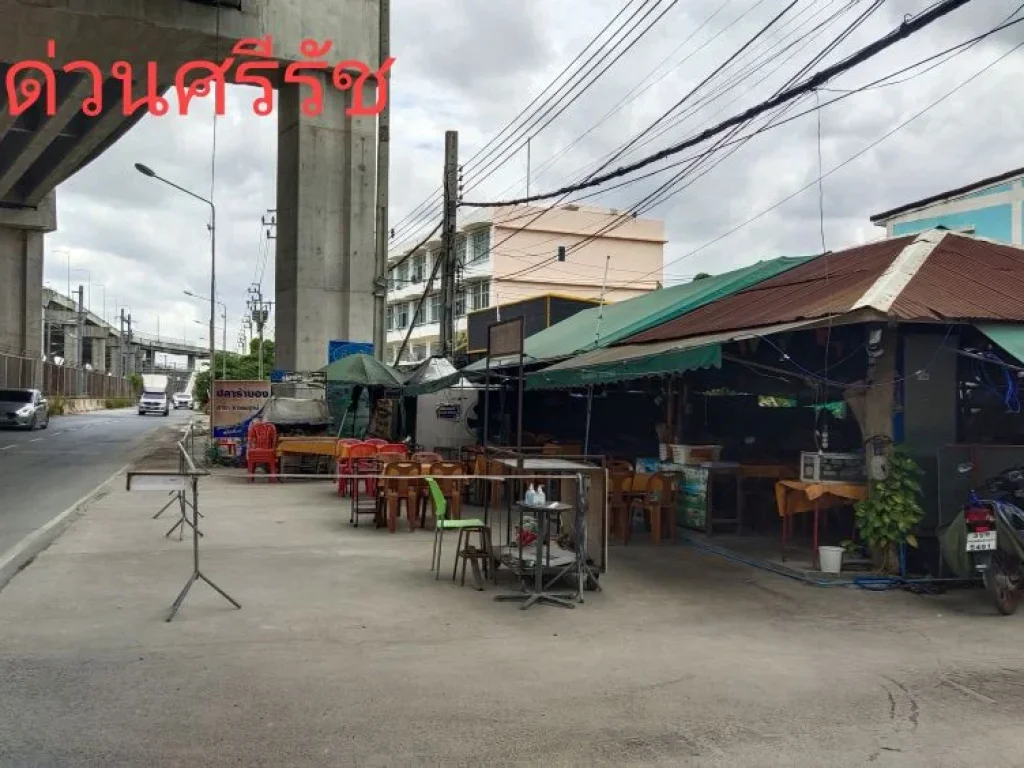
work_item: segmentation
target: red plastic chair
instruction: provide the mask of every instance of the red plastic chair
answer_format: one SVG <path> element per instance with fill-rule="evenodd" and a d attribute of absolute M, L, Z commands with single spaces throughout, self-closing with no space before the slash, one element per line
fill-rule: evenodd
<path fill-rule="evenodd" d="M 337 459 L 336 468 L 339 475 L 352 473 L 352 464 L 347 452 L 354 446 L 362 443 L 362 441 L 356 438 L 342 438 L 337 441 L 335 454 Z M 350 480 L 339 477 L 338 486 L 338 495 L 343 496 L 350 490 Z"/>
<path fill-rule="evenodd" d="M 404 456 L 409 456 L 409 451 L 408 446 L 402 443 L 393 443 L 389 444 L 385 444 L 378 447 L 378 454 L 394 454 Z"/>
<path fill-rule="evenodd" d="M 360 459 L 367 459 L 375 457 L 378 452 L 378 447 L 364 442 L 349 447 L 347 455 L 349 474 L 355 474 L 356 466 Z M 351 481 L 351 486 L 353 505 L 359 493 L 358 484 L 362 482 L 365 495 L 374 495 L 376 488 L 376 484 L 373 478 L 358 478 Z M 341 495 L 341 479 L 339 479 L 339 495 Z"/>
<path fill-rule="evenodd" d="M 247 436 L 246 460 L 249 482 L 254 482 L 255 467 L 263 465 L 268 468 L 271 480 L 281 481 L 278 475 L 278 459 L 276 451 L 277 435 L 276 427 L 272 423 L 266 422 L 255 422 L 250 425 Z"/>
<path fill-rule="evenodd" d="M 377 446 L 382 446 L 388 444 L 388 441 L 381 438 L 368 438 L 363 441 L 365 444 Z"/>

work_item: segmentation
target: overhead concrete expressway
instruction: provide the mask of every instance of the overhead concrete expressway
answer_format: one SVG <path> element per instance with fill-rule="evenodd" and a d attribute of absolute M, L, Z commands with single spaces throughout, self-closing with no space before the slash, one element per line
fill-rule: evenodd
<path fill-rule="evenodd" d="M 0 0 L 0 191 L 0 347 L 39 360 L 47 340 L 43 318 L 43 238 L 58 227 L 57 187 L 96 159 L 139 121 L 145 110 L 124 116 L 122 82 L 110 76 L 115 61 L 128 61 L 139 76 L 134 86 L 136 97 L 145 92 L 146 63 L 157 62 L 164 92 L 173 82 L 177 68 L 196 59 L 225 59 L 236 41 L 271 35 L 276 58 L 283 62 L 298 60 L 303 38 L 333 42 L 332 61 L 355 60 L 379 67 L 380 0 L 219 0 L 170 0 Z M 312 118 L 299 108 L 308 91 L 300 84 L 276 82 L 278 138 L 275 330 L 277 359 L 282 368 L 313 370 L 325 364 L 329 340 L 371 341 L 373 317 L 377 119 L 344 114 L 352 106 L 353 92 L 334 89 L 325 75 L 323 112 Z M 12 115 L 5 85 L 10 66 L 25 60 L 45 60 L 56 68 L 56 114 L 47 116 L 43 100 L 19 116 Z M 93 118 L 82 112 L 83 101 L 91 95 L 92 79 L 86 72 L 61 72 L 59 68 L 74 60 L 92 61 L 105 73 L 102 112 Z M 55 60 L 47 61 L 48 41 L 56 43 Z M 374 103 L 373 87 L 364 89 L 364 101 Z M 174 114 L 176 102 L 173 93 L 166 93 Z M 129 162 L 124 173 L 134 173 Z"/>

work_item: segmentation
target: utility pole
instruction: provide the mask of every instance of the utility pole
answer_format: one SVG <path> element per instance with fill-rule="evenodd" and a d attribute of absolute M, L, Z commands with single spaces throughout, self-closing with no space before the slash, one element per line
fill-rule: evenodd
<path fill-rule="evenodd" d="M 440 339 L 442 355 L 447 359 L 452 360 L 454 348 L 454 322 L 456 267 L 456 225 L 458 190 L 458 131 L 447 131 L 445 135 L 445 159 L 443 191 L 444 195 L 442 233 L 441 303 L 442 313 L 440 328 Z"/>
<path fill-rule="evenodd" d="M 120 374 L 121 378 L 127 378 L 126 361 L 125 336 L 125 317 L 124 308 L 121 306 L 119 318 L 119 345 L 120 367 Z"/>
<path fill-rule="evenodd" d="M 390 140 L 390 104 L 392 97 L 389 89 L 389 98 L 385 99 L 384 106 L 378 118 L 378 129 L 376 189 L 377 205 L 375 251 L 375 264 L 372 293 L 374 306 L 372 339 L 375 359 L 385 362 L 387 315 L 387 278 L 388 230 Z M 390 0 L 379 0 L 379 58 L 381 65 L 390 57 Z M 390 73 L 385 73 L 384 86 L 390 88 Z"/>
<path fill-rule="evenodd" d="M 263 356 L 264 348 L 264 328 L 269 316 L 268 308 L 272 303 L 263 301 L 260 284 L 256 284 L 249 289 L 249 293 L 255 297 L 250 300 L 251 310 L 251 323 L 255 323 L 257 329 L 259 341 L 258 350 L 258 362 L 259 380 L 264 378 Z"/>
<path fill-rule="evenodd" d="M 79 285 L 78 290 L 77 341 L 76 347 L 77 351 L 77 364 L 79 368 L 84 368 L 84 328 L 85 324 L 84 289 L 82 285 Z"/>

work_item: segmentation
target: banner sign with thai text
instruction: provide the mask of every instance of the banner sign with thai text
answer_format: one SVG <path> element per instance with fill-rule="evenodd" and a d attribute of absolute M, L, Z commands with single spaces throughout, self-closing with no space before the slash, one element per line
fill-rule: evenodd
<path fill-rule="evenodd" d="M 221 455 L 238 456 L 246 436 L 249 425 L 253 417 L 266 403 L 271 395 L 271 383 L 265 380 L 233 381 L 215 381 L 215 392 L 213 422 L 213 436 Z"/>

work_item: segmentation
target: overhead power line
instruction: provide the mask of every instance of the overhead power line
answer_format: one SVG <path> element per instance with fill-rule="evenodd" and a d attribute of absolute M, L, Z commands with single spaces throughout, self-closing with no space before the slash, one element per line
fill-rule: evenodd
<path fill-rule="evenodd" d="M 834 65 L 821 70 L 802 83 L 779 94 L 685 140 L 611 172 L 550 192 L 497 202 L 462 202 L 465 207 L 491 207 L 508 206 L 545 200 L 590 188 L 621 177 L 690 148 L 735 126 L 743 124 L 756 117 L 813 91 L 835 77 L 870 59 L 970 2 L 972 0 L 943 0 L 917 16 L 902 23 L 899 28 Z"/>
<path fill-rule="evenodd" d="M 626 3 L 563 69 L 531 101 L 488 142 L 466 161 L 466 165 L 473 163 L 490 151 L 494 145 L 528 113 L 559 82 L 616 23 L 626 13 L 633 0 Z M 434 193 L 419 204 L 406 216 L 395 225 L 396 232 L 408 231 L 409 221 L 418 222 L 425 218 L 433 218 L 434 214 L 430 212 L 442 193 L 442 188 L 438 187 Z M 627 20 L 599 47 L 605 45 L 617 36 L 628 22 Z M 565 82 L 570 82 L 578 76 L 578 72 Z"/>
<path fill-rule="evenodd" d="M 1021 42 L 951 89 L 865 147 L 830 169 L 790 194 L 731 228 L 725 232 L 700 246 L 664 264 L 662 270 L 680 262 L 701 252 L 778 208 L 808 190 L 817 186 L 820 179 L 825 179 L 861 157 L 916 120 L 961 90 L 1004 60 L 1024 47 L 1024 42 Z M 625 282 L 624 286 L 639 282 L 645 277 L 656 273 L 651 272 L 647 275 Z"/>

